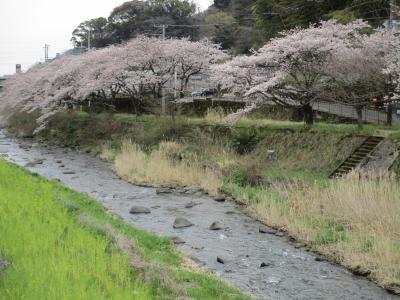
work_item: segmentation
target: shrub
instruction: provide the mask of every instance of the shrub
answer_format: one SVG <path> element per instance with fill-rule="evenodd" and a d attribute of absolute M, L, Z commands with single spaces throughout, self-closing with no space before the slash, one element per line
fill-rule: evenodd
<path fill-rule="evenodd" d="M 239 154 L 243 155 L 243 154 L 251 152 L 256 146 L 259 141 L 258 135 L 256 130 L 254 126 L 249 128 L 236 128 L 234 132 L 233 131 L 232 142 L 232 146 L 235 151 Z"/>

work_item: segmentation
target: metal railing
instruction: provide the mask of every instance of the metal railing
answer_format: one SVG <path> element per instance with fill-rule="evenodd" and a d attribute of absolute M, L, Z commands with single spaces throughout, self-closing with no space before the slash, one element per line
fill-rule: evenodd
<path fill-rule="evenodd" d="M 354 107 L 349 105 L 336 103 L 324 102 L 317 102 L 313 104 L 313 109 L 317 111 L 324 112 L 352 119 L 357 120 L 357 115 L 356 111 Z M 372 107 L 364 107 L 362 113 L 363 121 L 368 123 L 381 124 L 387 124 L 388 118 L 388 113 L 383 109 L 379 109 Z M 394 108 L 392 112 L 392 125 L 400 125 L 400 108 Z"/>

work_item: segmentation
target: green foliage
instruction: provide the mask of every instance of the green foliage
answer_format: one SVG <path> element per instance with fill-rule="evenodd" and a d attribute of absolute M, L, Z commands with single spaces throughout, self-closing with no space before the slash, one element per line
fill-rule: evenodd
<path fill-rule="evenodd" d="M 330 19 L 335 19 L 341 23 L 346 24 L 356 20 L 356 16 L 354 11 L 353 11 L 348 8 L 344 8 L 346 9 L 334 11 L 327 14 L 326 17 Z"/>
<path fill-rule="evenodd" d="M 13 134 L 18 137 L 25 137 L 23 138 L 32 137 L 33 133 L 37 125 L 36 119 L 41 115 L 37 112 L 28 113 L 26 112 L 18 112 L 11 115 L 13 116 L 8 119 L 8 124 L 9 131 Z"/>
<path fill-rule="evenodd" d="M 237 166 L 231 171 L 229 177 L 230 181 L 243 187 L 246 186 L 255 186 L 253 187 L 269 185 L 269 182 L 266 181 L 261 166 L 257 160 L 251 161 L 244 160 L 243 162 L 238 162 Z"/>
<path fill-rule="evenodd" d="M 239 54 L 248 53 L 250 49 L 259 47 L 266 41 L 276 36 L 279 32 L 298 26 L 306 27 L 311 23 L 315 23 L 327 19 L 334 18 L 345 24 L 358 18 L 366 19 L 374 26 L 382 25 L 389 15 L 389 0 L 375 0 L 371 1 L 359 0 L 328 0 L 324 1 L 290 0 L 214 0 L 214 5 L 202 14 L 196 14 L 196 6 L 190 0 L 131 0 L 115 8 L 107 19 L 101 17 L 82 22 L 73 32 L 71 40 L 76 47 L 87 45 L 88 31 L 92 32 L 91 42 L 93 46 L 98 48 L 124 41 L 144 33 L 161 34 L 161 28 L 154 28 L 153 24 L 195 25 L 201 23 L 213 25 L 202 31 L 194 26 L 190 27 L 167 27 L 167 37 L 190 37 L 195 40 L 204 35 L 221 44 L 224 49 L 229 49 L 233 53 Z"/>
<path fill-rule="evenodd" d="M 230 14 L 226 12 L 220 11 L 209 15 L 205 19 L 206 23 L 210 25 L 209 29 L 208 34 L 213 37 L 213 42 L 220 44 L 223 49 L 229 49 L 235 46 L 235 38 L 237 27 L 234 17 Z"/>
<path fill-rule="evenodd" d="M 91 32 L 91 42 L 93 47 L 100 48 L 112 44 L 128 40 L 138 35 L 147 33 L 160 34 L 160 29 L 153 26 L 156 24 L 194 24 L 194 15 L 196 11 L 196 6 L 193 2 L 186 0 L 149 0 L 145 1 L 134 0 L 126 2 L 119 6 L 114 8 L 108 19 L 102 18 L 98 18 L 82 22 L 73 32 L 71 40 L 77 48 L 82 44 L 87 45 L 89 29 Z M 197 37 L 198 31 L 196 28 L 171 27 L 167 29 L 167 33 L 168 37 L 185 37 L 189 36 L 193 38 Z"/>
<path fill-rule="evenodd" d="M 373 248 L 374 244 L 374 240 L 372 239 L 368 239 L 368 241 L 367 239 L 363 245 L 363 251 L 366 252 L 370 252 Z"/>
<path fill-rule="evenodd" d="M 242 155 L 243 154 L 251 152 L 255 147 L 258 143 L 259 139 L 256 128 L 254 127 L 250 127 L 252 128 L 236 128 L 233 133 L 232 140 L 232 148 L 238 153 Z"/>
<path fill-rule="evenodd" d="M 257 20 L 257 25 L 264 31 L 266 40 L 273 38 L 281 31 L 290 29 L 297 26 L 306 27 L 311 23 L 316 23 L 322 20 L 326 20 L 331 18 L 335 18 L 341 22 L 346 23 L 354 20 L 360 18 L 367 20 L 374 26 L 382 25 L 385 19 L 389 18 L 389 0 L 376 0 L 372 1 L 356 0 L 335 0 L 319 1 L 297 0 L 255 0 L 253 8 L 253 13 Z"/>
<path fill-rule="evenodd" d="M 237 167 L 238 168 L 234 168 L 234 169 L 231 173 L 230 179 L 232 183 L 236 184 L 242 187 L 246 186 L 248 184 L 248 180 L 246 175 L 243 171 L 242 169 Z"/>
<path fill-rule="evenodd" d="M 91 36 L 91 46 L 96 48 L 100 48 L 104 47 L 108 45 L 112 42 L 111 37 L 108 33 L 109 29 L 109 25 L 107 19 L 102 17 L 97 18 L 93 19 L 80 23 L 79 25 L 72 33 L 71 41 L 76 48 L 81 46 L 85 47 L 88 45 L 89 31 Z"/>
<path fill-rule="evenodd" d="M 315 243 L 318 245 L 325 245 L 335 243 L 346 240 L 348 236 L 347 230 L 345 225 L 333 220 L 327 222 L 327 226 L 326 227 L 319 230 L 315 238 Z"/>
<path fill-rule="evenodd" d="M 287 199 L 275 190 L 271 188 L 267 188 L 258 186 L 240 185 L 232 181 L 227 180 L 224 184 L 223 188 L 224 192 L 233 196 L 237 201 L 246 205 L 253 205 L 261 203 L 267 208 L 278 208 L 279 212 L 280 212 L 282 216 L 287 209 L 288 203 Z"/>

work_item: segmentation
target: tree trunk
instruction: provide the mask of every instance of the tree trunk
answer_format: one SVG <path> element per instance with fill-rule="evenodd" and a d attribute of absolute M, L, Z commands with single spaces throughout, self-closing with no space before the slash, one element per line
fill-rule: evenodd
<path fill-rule="evenodd" d="M 133 113 L 136 115 L 138 115 L 138 112 L 135 99 L 133 98 L 131 98 L 131 102 L 133 110 Z"/>
<path fill-rule="evenodd" d="M 392 121 L 393 107 L 391 102 L 388 103 L 387 112 L 387 124 L 388 126 L 392 126 Z"/>
<path fill-rule="evenodd" d="M 309 104 L 305 104 L 307 105 L 303 105 L 302 108 L 304 116 L 304 120 L 305 124 L 310 125 L 314 124 L 314 115 L 312 106 Z"/>
<path fill-rule="evenodd" d="M 363 118 L 362 110 L 362 106 L 356 106 L 355 110 L 356 108 L 357 120 L 358 128 L 361 129 L 363 128 L 363 121 L 362 116 Z"/>
<path fill-rule="evenodd" d="M 184 78 L 180 78 L 180 82 L 179 97 L 180 99 L 184 98 L 185 94 L 184 96 L 185 82 L 184 84 L 185 79 Z"/>

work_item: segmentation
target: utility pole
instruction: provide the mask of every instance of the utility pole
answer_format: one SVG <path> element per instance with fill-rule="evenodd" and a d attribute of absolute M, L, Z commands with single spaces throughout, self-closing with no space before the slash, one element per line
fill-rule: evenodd
<path fill-rule="evenodd" d="M 162 39 L 165 40 L 166 38 L 166 31 L 167 25 L 163 24 L 162 27 Z"/>
<path fill-rule="evenodd" d="M 88 34 L 88 48 L 87 46 L 88 50 L 89 52 L 91 48 L 91 31 L 89 27 Z"/>
<path fill-rule="evenodd" d="M 175 67 L 174 76 L 174 99 L 176 102 L 177 96 L 177 71 Z"/>
<path fill-rule="evenodd" d="M 163 86 L 161 89 L 162 97 L 161 110 L 161 114 L 164 115 L 166 114 L 166 106 L 165 91 Z M 166 38 L 166 30 L 168 26 L 169 25 L 163 24 L 161 25 L 154 25 L 155 28 L 162 28 L 162 39 L 165 40 Z"/>
<path fill-rule="evenodd" d="M 161 25 L 154 25 L 155 28 L 161 28 L 162 30 L 162 39 L 165 40 L 166 38 L 166 30 L 169 26 L 170 25 L 163 24 Z"/>
<path fill-rule="evenodd" d="M 397 0 L 390 0 L 390 11 L 389 26 L 388 26 L 390 31 L 397 31 L 398 29 L 398 25 L 400 12 L 400 8 L 399 1 Z"/>
<path fill-rule="evenodd" d="M 390 11 L 389 22 L 388 27 L 389 31 L 392 31 L 393 27 L 393 23 L 394 13 L 393 14 L 394 6 L 394 2 L 395 2 L 394 0 L 390 0 Z"/>
<path fill-rule="evenodd" d="M 398 23 L 399 11 L 399 7 L 397 4 L 397 0 L 390 0 L 390 15 L 389 20 L 388 29 L 393 35 L 398 29 Z M 390 126 L 392 125 L 393 106 L 392 101 L 392 97 L 391 92 L 389 92 L 388 97 L 387 112 L 386 110 L 387 115 L 386 124 Z M 392 76 L 393 75 L 390 75 L 388 84 L 390 87 L 389 86 L 389 91 L 391 91 L 393 87 Z M 389 51 L 396 51 L 393 46 L 391 38 L 389 41 Z"/>
<path fill-rule="evenodd" d="M 44 47 L 45 51 L 45 58 L 44 60 L 46 63 L 49 59 L 49 49 L 50 45 L 47 44 L 46 43 Z"/>

